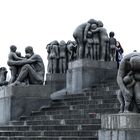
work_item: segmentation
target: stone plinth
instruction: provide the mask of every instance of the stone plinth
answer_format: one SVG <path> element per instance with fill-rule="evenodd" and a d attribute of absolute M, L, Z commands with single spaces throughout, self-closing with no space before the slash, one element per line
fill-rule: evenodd
<path fill-rule="evenodd" d="M 66 85 L 67 91 L 71 92 L 75 92 L 79 91 L 79 93 L 82 89 L 91 87 L 95 84 L 97 84 L 103 82 L 114 80 L 116 80 L 117 70 L 117 63 L 113 61 L 107 62 L 101 61 L 97 61 L 86 59 L 81 59 L 73 62 L 70 62 L 68 66 L 67 74 L 67 78 Z"/>
<path fill-rule="evenodd" d="M 38 110 L 41 106 L 48 105 L 49 105 L 50 99 L 50 91 L 46 85 L 32 85 L 28 86 L 12 86 L 0 87 L 0 125 L 8 123 L 11 120 L 15 120 L 19 118 L 17 117 L 24 115 L 28 115 L 30 114 L 32 110 Z"/>
<path fill-rule="evenodd" d="M 58 91 L 62 89 L 66 88 L 66 74 L 54 73 L 56 74 L 46 74 L 46 79 L 45 83 L 50 89 L 52 93 L 56 91 Z"/>
<path fill-rule="evenodd" d="M 101 121 L 101 130 L 99 130 L 99 140 L 139 140 L 140 138 L 140 114 L 132 113 L 123 113 L 121 114 L 115 114 L 103 115 Z"/>

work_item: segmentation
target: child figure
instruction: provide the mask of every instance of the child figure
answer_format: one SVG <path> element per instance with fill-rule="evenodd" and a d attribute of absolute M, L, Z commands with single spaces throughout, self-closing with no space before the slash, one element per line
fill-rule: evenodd
<path fill-rule="evenodd" d="M 92 32 L 90 31 L 88 31 L 86 39 L 85 52 L 85 58 L 88 58 L 93 59 L 93 45 Z"/>
<path fill-rule="evenodd" d="M 109 41 L 110 51 L 110 55 L 111 61 L 116 61 L 116 39 L 114 37 L 115 33 L 114 35 L 114 32 L 110 32 L 109 35 L 110 36 Z"/>
<path fill-rule="evenodd" d="M 13 46 L 10 46 L 10 52 L 8 56 L 8 61 L 14 61 L 23 60 L 23 58 L 19 56 L 18 57 L 19 53 L 17 51 L 16 53 L 17 47 L 15 45 L 11 45 Z M 14 65 L 8 65 L 10 66 L 11 74 L 11 78 L 9 82 L 10 84 L 14 82 L 16 79 L 18 72 L 18 68 Z"/>

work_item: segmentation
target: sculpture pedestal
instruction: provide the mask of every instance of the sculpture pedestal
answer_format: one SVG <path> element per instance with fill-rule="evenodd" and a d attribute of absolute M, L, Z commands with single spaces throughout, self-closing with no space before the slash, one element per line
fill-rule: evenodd
<path fill-rule="evenodd" d="M 56 91 L 58 91 L 62 89 L 66 88 L 66 74 L 54 73 L 56 74 L 46 74 L 46 79 L 45 83 L 50 89 L 52 93 Z"/>
<path fill-rule="evenodd" d="M 37 110 L 42 106 L 47 105 L 45 106 L 49 105 L 50 101 L 50 92 L 47 86 L 41 85 L 31 85 L 29 86 L 6 86 L 0 87 L 0 125 L 6 124 L 7 123 L 11 120 L 15 120 L 19 118 L 20 116 L 25 115 L 29 115 L 34 109 L 35 111 Z"/>
<path fill-rule="evenodd" d="M 116 80 L 117 70 L 117 63 L 113 61 L 108 62 L 102 61 L 97 61 L 86 59 L 81 59 L 69 63 L 67 73 L 67 78 L 66 85 L 67 91 L 72 92 L 81 92 L 82 89 L 91 87 L 95 84 L 100 84 L 98 83 L 104 82 Z"/>
<path fill-rule="evenodd" d="M 139 140 L 140 138 L 140 114 L 132 113 L 122 113 L 120 114 L 113 114 L 103 115 L 101 121 L 101 130 L 99 130 L 99 140 Z"/>

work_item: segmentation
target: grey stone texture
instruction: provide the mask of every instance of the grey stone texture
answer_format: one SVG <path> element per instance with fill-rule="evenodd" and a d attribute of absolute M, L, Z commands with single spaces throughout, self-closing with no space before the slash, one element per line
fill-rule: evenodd
<path fill-rule="evenodd" d="M 101 113 L 110 113 L 114 112 L 114 113 L 118 112 L 119 108 L 118 103 L 116 97 L 115 90 L 118 89 L 117 83 L 113 81 L 109 84 L 110 83 L 99 84 L 92 89 L 88 89 L 84 90 L 81 94 L 66 95 L 63 99 L 54 100 L 49 107 L 42 107 L 41 109 L 34 111 L 31 112 L 31 114 L 20 118 L 19 120 L 12 121 L 11 120 L 10 125 L 0 126 L 0 140 L 13 140 L 17 139 L 24 140 L 58 140 L 62 139 L 69 140 L 98 140 L 98 131 L 101 127 L 101 121 L 100 119 Z"/>
<path fill-rule="evenodd" d="M 19 118 L 19 116 L 25 115 L 29 115 L 32 110 L 36 110 L 40 107 L 44 105 L 49 105 L 50 101 L 49 99 L 50 95 L 50 90 L 49 92 L 48 86 L 42 85 L 31 85 L 29 86 L 12 86 L 0 87 L 0 123 L 1 125 L 4 124 L 8 123 L 11 120 L 15 120 Z"/>
<path fill-rule="evenodd" d="M 51 74 L 46 74 L 46 78 L 45 85 L 46 85 L 50 88 L 51 92 L 52 93 L 56 91 L 58 91 L 62 89 L 66 88 L 66 74 L 65 73 L 59 74 L 61 73 L 55 73 Z"/>
<path fill-rule="evenodd" d="M 73 62 L 70 62 L 68 66 L 66 82 L 66 87 L 68 92 L 78 92 L 82 91 L 82 89 L 86 88 L 91 87 L 95 84 L 97 84 L 101 82 L 105 82 L 114 79 L 114 81 L 117 74 L 117 66 L 116 62 L 112 61 L 107 62 L 101 61 L 97 61 L 86 59 L 81 59 Z"/>
<path fill-rule="evenodd" d="M 121 113 L 119 114 L 107 114 L 102 116 L 101 121 L 101 130 L 99 130 L 99 140 L 139 140 L 140 138 L 140 115 L 136 113 Z"/>

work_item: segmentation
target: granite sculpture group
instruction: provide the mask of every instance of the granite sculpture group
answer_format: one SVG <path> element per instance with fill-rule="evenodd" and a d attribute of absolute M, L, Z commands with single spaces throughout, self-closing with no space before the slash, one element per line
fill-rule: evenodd
<path fill-rule="evenodd" d="M 75 41 L 68 40 L 67 44 L 64 40 L 60 41 L 60 43 L 56 40 L 53 41 L 48 44 L 46 48 L 48 53 L 48 73 L 66 73 L 66 71 L 68 67 L 68 63 L 75 60 L 79 59 L 83 59 L 86 58 L 91 60 L 100 61 L 116 61 L 116 44 L 117 42 L 115 38 L 114 37 L 114 32 L 110 32 L 110 36 L 109 38 L 106 30 L 103 26 L 103 24 L 101 21 L 93 20 L 95 19 L 90 19 L 89 21 L 78 26 L 75 30 L 73 34 Z"/>
<path fill-rule="evenodd" d="M 86 22 L 78 26 L 73 33 L 74 41 L 70 40 L 66 42 L 63 40 L 59 41 L 55 40 L 49 43 L 46 48 L 48 55 L 47 60 L 48 58 L 48 73 L 52 74 L 59 73 L 66 73 L 68 68 L 68 63 L 80 59 L 89 59 L 95 61 L 116 61 L 116 54 L 117 50 L 116 47 L 117 41 L 114 37 L 115 33 L 111 31 L 108 36 L 107 32 L 103 25 L 102 21 L 98 21 L 94 19 L 91 19 Z M 25 57 L 21 56 L 21 53 L 17 52 L 17 49 L 15 45 L 10 46 L 10 51 L 7 63 L 10 68 L 11 74 L 11 78 L 9 82 L 6 81 L 6 76 L 7 72 L 6 68 L 0 67 L 0 86 L 7 85 L 7 84 L 14 85 L 25 84 L 23 85 L 30 84 L 28 85 L 35 84 L 44 84 L 44 78 L 45 70 L 43 61 L 40 55 L 35 54 L 31 46 L 26 47 L 25 50 L 26 54 Z M 121 113 L 130 111 L 133 103 L 138 109 L 138 105 L 140 102 L 140 93 L 139 95 L 140 87 L 140 75 L 139 71 L 140 67 L 139 68 L 140 60 L 140 54 L 134 51 L 133 53 L 126 55 L 121 62 L 118 70 L 117 81 L 120 88 L 118 92 L 118 98 L 121 104 L 120 109 Z"/>

